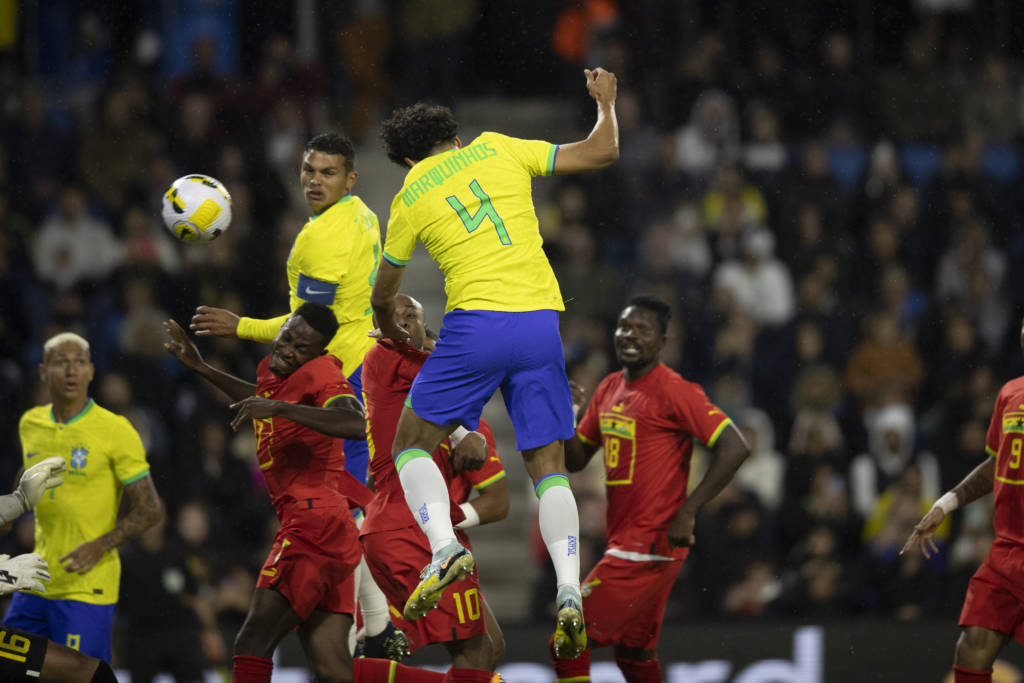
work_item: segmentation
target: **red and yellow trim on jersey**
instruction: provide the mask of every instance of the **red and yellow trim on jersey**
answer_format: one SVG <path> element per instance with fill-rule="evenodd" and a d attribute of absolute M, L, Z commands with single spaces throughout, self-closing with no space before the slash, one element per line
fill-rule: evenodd
<path fill-rule="evenodd" d="M 580 440 L 582 442 L 588 445 L 593 446 L 600 446 L 597 442 L 591 440 L 583 435 L 577 430 L 576 435 Z"/>
<path fill-rule="evenodd" d="M 591 677 L 588 675 L 581 676 L 577 676 L 565 678 L 557 678 L 556 681 L 558 683 L 588 683 L 591 681 Z"/>
<path fill-rule="evenodd" d="M 730 418 L 726 417 L 718 426 L 711 435 L 706 443 L 707 447 L 713 447 L 723 431 L 728 425 L 732 424 L 732 420 Z"/>
<path fill-rule="evenodd" d="M 347 397 L 355 399 L 355 395 L 350 393 L 349 393 L 333 396 L 325 401 L 322 407 L 326 408 L 334 402 L 342 398 L 346 398 Z"/>
<path fill-rule="evenodd" d="M 477 490 L 481 490 L 498 481 L 506 476 L 506 472 L 503 470 L 497 473 L 490 477 L 474 485 L 473 488 Z"/>
<path fill-rule="evenodd" d="M 1011 479 L 995 475 L 994 479 L 1002 483 L 1010 485 L 1024 485 L 1024 479 Z"/>

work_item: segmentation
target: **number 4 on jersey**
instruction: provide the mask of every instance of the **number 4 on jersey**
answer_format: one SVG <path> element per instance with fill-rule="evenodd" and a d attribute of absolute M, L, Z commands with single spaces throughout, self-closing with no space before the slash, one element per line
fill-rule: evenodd
<path fill-rule="evenodd" d="M 494 207 L 490 198 L 479 185 L 478 181 L 474 179 L 469 186 L 474 195 L 480 200 L 481 204 L 476 213 L 471 215 L 459 199 L 453 195 L 446 198 L 450 206 L 454 209 L 466 228 L 467 232 L 472 233 L 478 228 L 485 219 L 489 218 L 495 227 L 501 244 L 510 245 L 511 241 L 503 221 Z"/>

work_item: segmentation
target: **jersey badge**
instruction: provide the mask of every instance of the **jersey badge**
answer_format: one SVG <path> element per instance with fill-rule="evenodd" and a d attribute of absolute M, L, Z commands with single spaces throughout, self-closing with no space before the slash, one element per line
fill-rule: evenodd
<path fill-rule="evenodd" d="M 70 463 L 72 468 L 76 470 L 80 470 L 85 468 L 87 464 L 88 449 L 80 445 L 73 448 L 71 452 L 71 459 Z"/>
<path fill-rule="evenodd" d="M 1003 414 L 1002 421 L 1002 430 L 1004 434 L 1013 433 L 1024 434 L 1024 412 L 1008 412 Z"/>
<path fill-rule="evenodd" d="M 625 410 L 625 402 L 623 401 L 619 403 L 612 406 L 611 411 L 620 413 Z"/>

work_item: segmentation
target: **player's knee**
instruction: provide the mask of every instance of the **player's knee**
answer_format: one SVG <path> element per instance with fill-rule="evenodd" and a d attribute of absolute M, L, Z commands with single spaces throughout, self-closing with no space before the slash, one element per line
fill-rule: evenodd
<path fill-rule="evenodd" d="M 111 668 L 105 661 L 100 660 L 98 665 L 89 683 L 118 683 Z"/>
<path fill-rule="evenodd" d="M 274 648 L 266 643 L 266 639 L 260 629 L 251 627 L 251 623 L 248 619 L 240 629 L 235 638 L 233 653 L 239 655 L 261 657 L 271 657 Z"/>
<path fill-rule="evenodd" d="M 1002 644 L 1002 640 L 996 632 L 981 628 L 971 627 L 966 627 L 962 631 L 956 645 L 955 662 L 959 665 L 975 669 L 986 669 L 991 666 Z"/>

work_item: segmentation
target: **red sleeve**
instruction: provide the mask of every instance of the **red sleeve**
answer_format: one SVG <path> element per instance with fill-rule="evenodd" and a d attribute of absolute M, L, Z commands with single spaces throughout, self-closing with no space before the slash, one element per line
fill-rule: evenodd
<path fill-rule="evenodd" d="M 582 418 L 579 422 L 576 433 L 580 440 L 589 445 L 594 446 L 600 446 L 600 428 L 598 415 L 599 411 L 598 406 L 604 396 L 607 378 L 597 388 Z"/>
<path fill-rule="evenodd" d="M 669 400 L 673 402 L 673 412 L 685 430 L 707 446 L 712 447 L 721 433 L 731 422 L 730 418 L 719 408 L 709 400 L 701 386 L 684 380 L 677 384 L 670 384 L 668 391 Z"/>
<path fill-rule="evenodd" d="M 493 432 L 487 423 L 482 418 L 476 431 L 484 436 L 488 446 L 488 457 L 481 470 L 465 472 L 467 479 L 473 488 L 480 489 L 484 488 L 507 476 L 497 449 Z"/>
<path fill-rule="evenodd" d="M 988 429 L 986 437 L 986 441 L 985 448 L 988 455 L 993 457 L 997 457 L 998 453 L 1002 428 L 1001 420 L 1002 410 L 1001 406 L 1003 397 L 1003 391 L 1001 391 L 997 397 Z"/>

